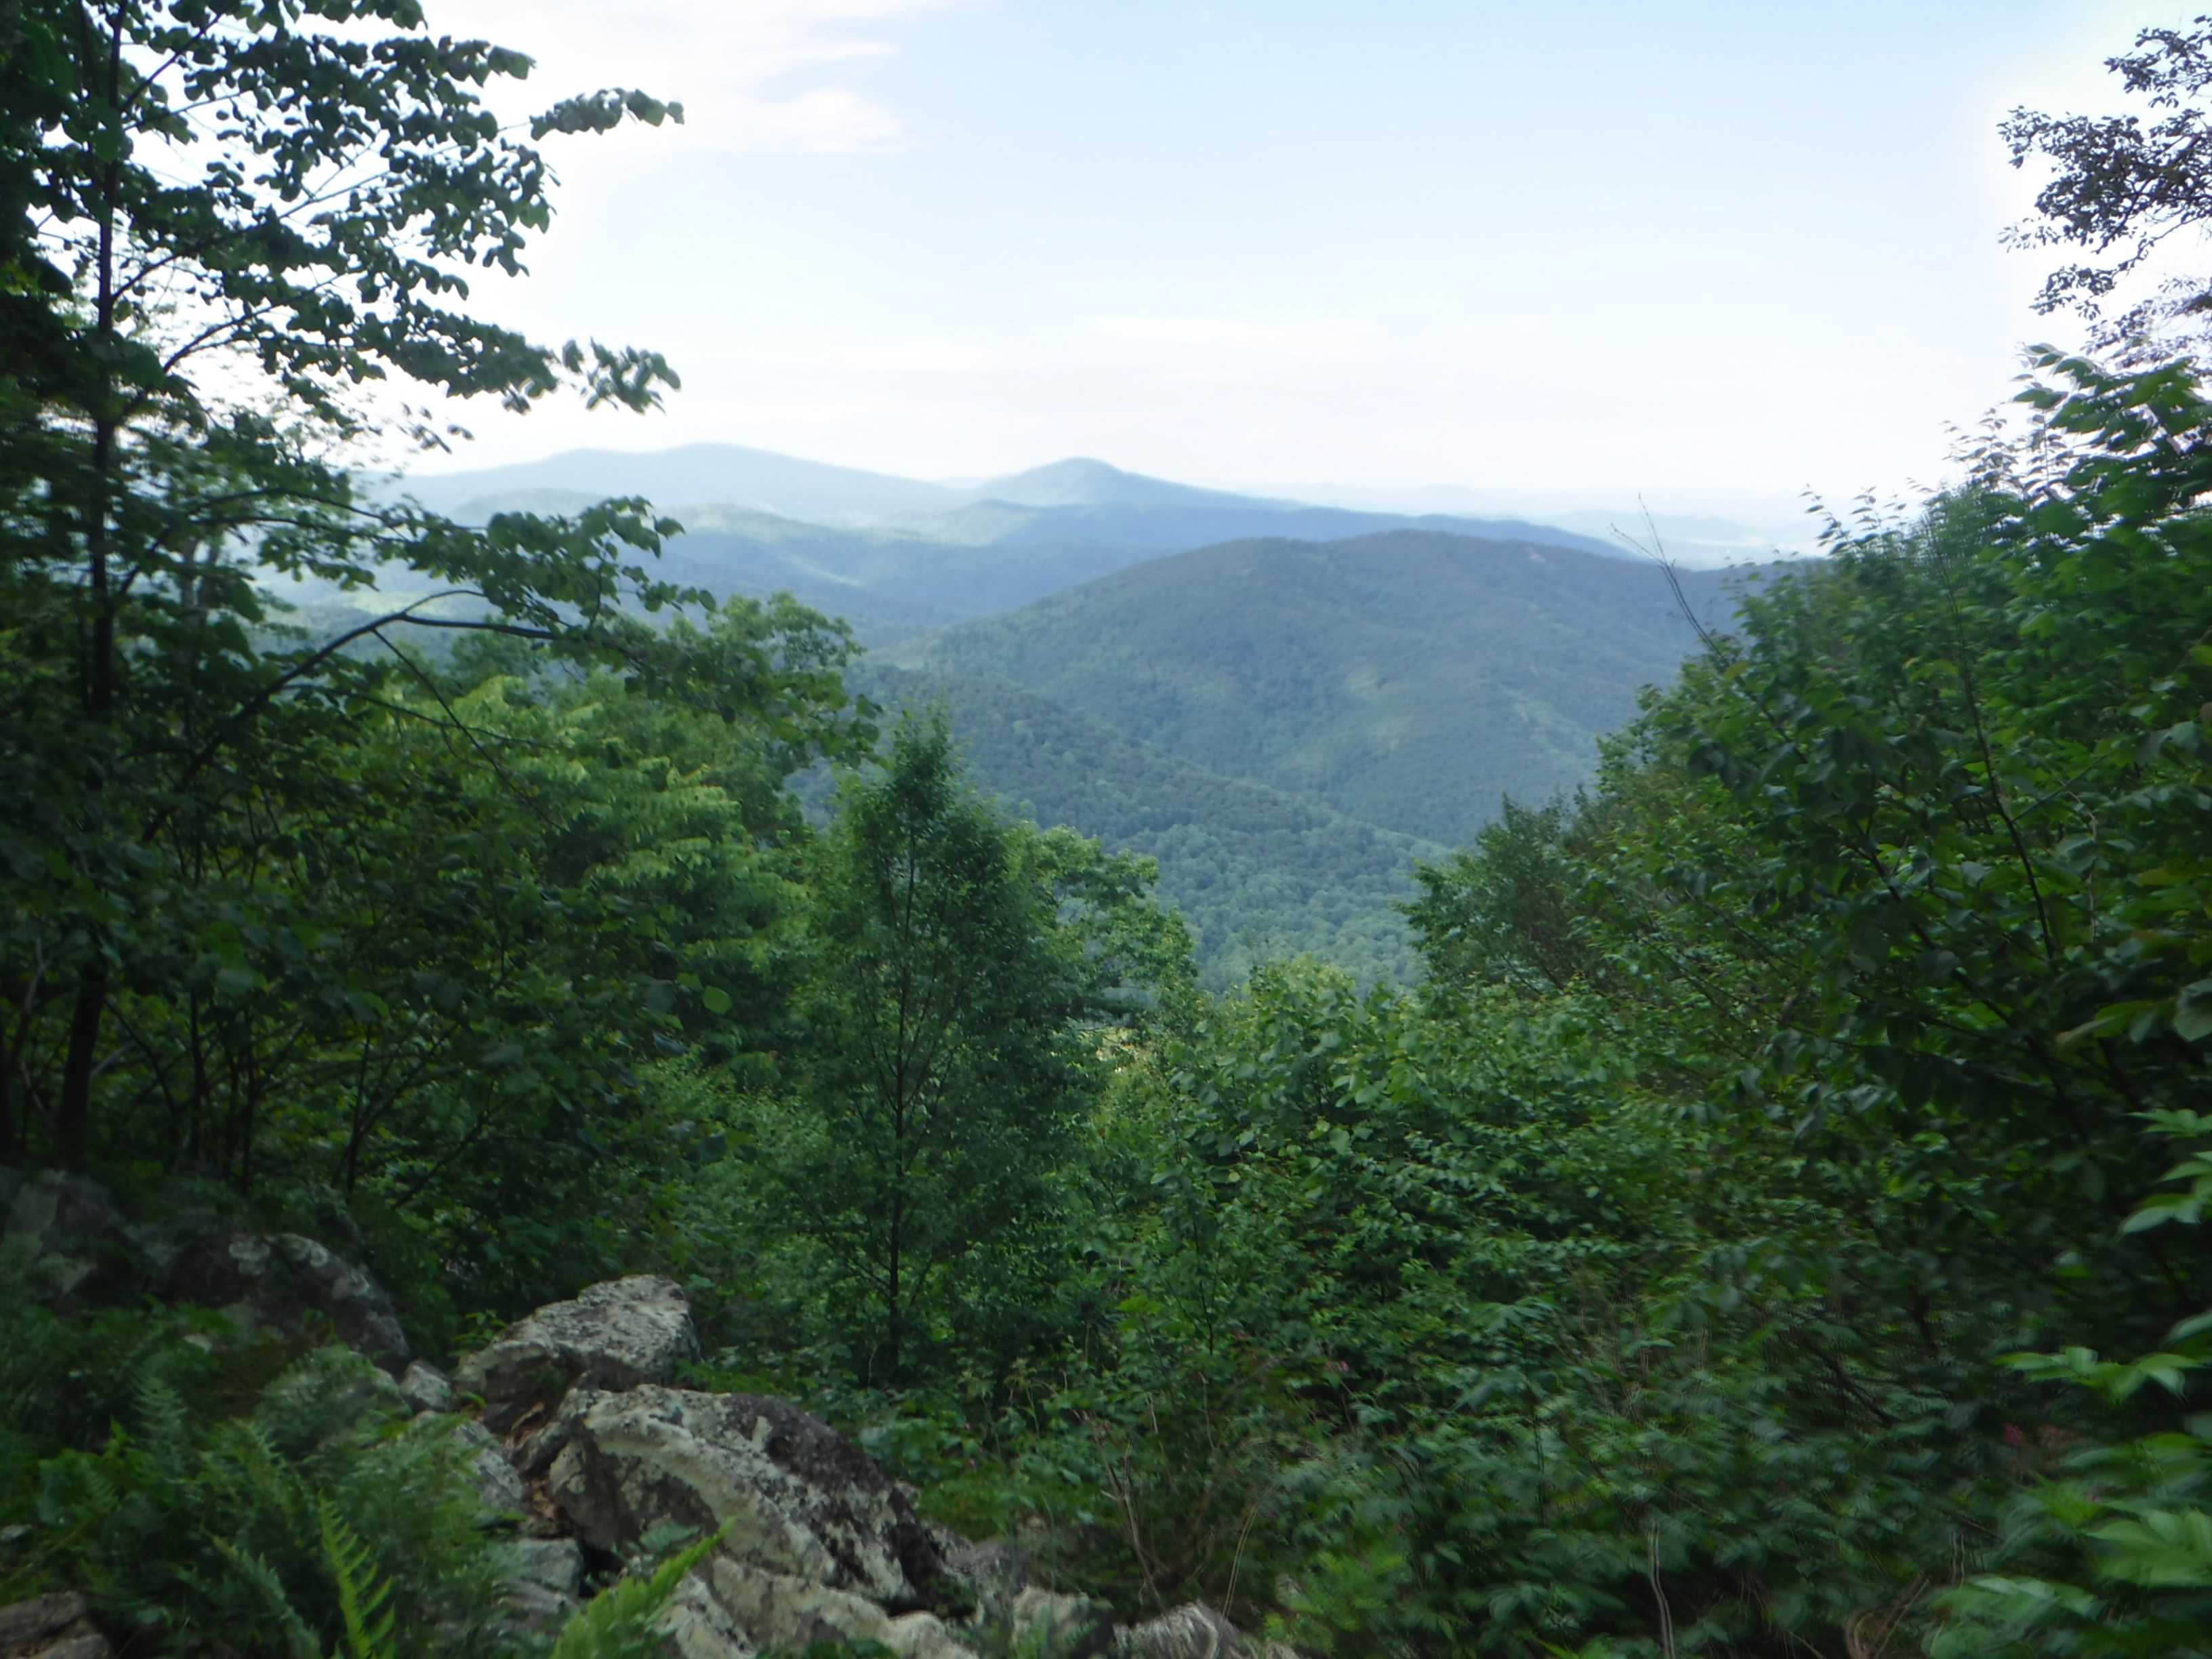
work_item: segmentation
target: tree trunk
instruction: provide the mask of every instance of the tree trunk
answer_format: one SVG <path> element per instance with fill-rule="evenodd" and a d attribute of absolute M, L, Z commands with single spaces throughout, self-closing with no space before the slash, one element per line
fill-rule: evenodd
<path fill-rule="evenodd" d="M 73 1006 L 62 1087 L 56 1119 L 57 1154 L 63 1167 L 77 1171 L 85 1168 L 88 1147 L 89 1103 L 98 1036 L 105 1009 L 107 986 L 105 967 L 96 963 L 88 968 L 79 983 Z"/>
<path fill-rule="evenodd" d="M 11 1164 L 19 1161 L 15 1155 L 16 1128 L 13 1088 L 15 1063 L 14 1055 L 3 1036 L 0 1036 L 0 1165 Z"/>
<path fill-rule="evenodd" d="M 98 379 L 92 395 L 93 444 L 84 520 L 91 629 L 82 689 L 84 708 L 96 732 L 110 725 L 117 691 L 116 598 L 110 566 L 110 506 L 120 424 L 112 367 L 118 330 L 114 239 L 120 159 L 107 166 L 99 236 L 94 331 L 98 341 Z M 56 1122 L 58 1156 L 66 1168 L 82 1169 L 88 1149 L 90 1103 L 97 1045 L 109 990 L 106 964 L 95 958 L 78 978 Z M 107 115 L 119 127 L 121 123 L 122 18 L 117 14 L 106 45 Z M 88 830 L 98 830 L 101 755 L 96 752 L 87 781 Z"/>
<path fill-rule="evenodd" d="M 901 1321 L 901 1263 L 899 1245 L 895 1233 L 890 1253 L 884 1344 L 886 1385 L 896 1385 L 900 1372 L 902 1340 Z"/>

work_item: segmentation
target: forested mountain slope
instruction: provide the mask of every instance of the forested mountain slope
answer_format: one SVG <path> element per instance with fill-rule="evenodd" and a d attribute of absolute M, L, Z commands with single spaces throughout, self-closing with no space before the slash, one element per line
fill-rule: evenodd
<path fill-rule="evenodd" d="M 1551 546 L 1403 530 L 1322 544 L 1274 538 L 1222 544 L 1139 565 L 1006 615 L 975 621 L 892 649 L 895 665 L 1018 684 L 1206 769 L 1311 796 L 1354 819 L 1440 842 L 1460 842 L 1495 814 L 1501 794 L 1539 799 L 1589 775 L 1596 737 L 1630 716 L 1639 686 L 1668 680 L 1697 641 L 1660 572 L 1650 566 Z M 1684 592 L 1708 623 L 1729 612 L 1729 580 L 1723 572 L 1684 572 Z"/>
<path fill-rule="evenodd" d="M 1206 769 L 1012 684 L 901 669 L 872 659 L 848 673 L 849 682 L 889 708 L 945 714 L 978 787 L 999 798 L 1012 814 L 1048 826 L 1065 823 L 1103 840 L 1109 849 L 1139 851 L 1159 861 L 1158 894 L 1182 915 L 1192 930 L 1200 974 L 1216 987 L 1236 984 L 1264 961 L 1310 953 L 1346 967 L 1366 981 L 1409 981 L 1414 966 L 1408 930 L 1397 903 L 1413 896 L 1412 864 L 1443 858 L 1445 848 L 1346 817 L 1310 799 Z"/>

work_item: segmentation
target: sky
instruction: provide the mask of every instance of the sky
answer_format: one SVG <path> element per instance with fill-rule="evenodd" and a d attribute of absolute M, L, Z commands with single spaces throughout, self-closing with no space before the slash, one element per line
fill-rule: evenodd
<path fill-rule="evenodd" d="M 1938 482 L 1960 429 L 2008 396 L 2025 342 L 2072 335 L 2030 308 L 2041 267 L 1998 242 L 2036 186 L 2008 165 L 1995 126 L 2016 105 L 2087 111 L 2121 106 L 2101 59 L 2192 7 L 2094 0 L 1858 0 L 1848 6 L 1681 0 L 428 0 L 434 30 L 498 39 L 538 60 L 516 112 L 597 85 L 636 85 L 686 105 L 685 125 L 550 141 L 559 216 L 523 281 L 479 283 L 480 306 L 542 338 L 598 337 L 665 351 L 685 382 L 662 414 L 466 411 L 476 441 L 434 470 L 527 459 L 580 445 L 634 449 L 723 441 L 918 477 L 975 478 L 1078 454 L 1196 483 L 1388 494 L 1437 486 L 1525 507 L 1632 499 L 1725 511 Z"/>

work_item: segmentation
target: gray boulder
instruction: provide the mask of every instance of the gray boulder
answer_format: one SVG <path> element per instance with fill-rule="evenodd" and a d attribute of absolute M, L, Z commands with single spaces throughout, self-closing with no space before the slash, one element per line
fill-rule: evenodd
<path fill-rule="evenodd" d="M 67 1308 L 129 1299 L 154 1287 L 157 1271 L 150 1255 L 106 1188 L 83 1176 L 51 1170 L 19 1182 L 9 1205 L 0 1248 L 21 1261 L 27 1283 L 40 1298 Z"/>
<path fill-rule="evenodd" d="M 405 1369 L 411 1356 L 409 1344 L 389 1297 L 374 1278 L 313 1240 L 296 1234 L 260 1235 L 243 1232 L 192 1239 L 178 1249 L 167 1275 L 167 1298 L 217 1308 L 248 1328 L 295 1333 L 318 1323 L 326 1324 L 338 1338 L 395 1376 Z"/>
<path fill-rule="evenodd" d="M 399 1391 L 415 1413 L 451 1413 L 455 1408 L 455 1396 L 451 1383 L 441 1371 L 418 1360 L 408 1365 L 399 1379 Z"/>
<path fill-rule="evenodd" d="M 1110 1609 L 1085 1597 L 1056 1592 L 1029 1583 L 1030 1559 L 1022 1547 L 1000 1538 L 974 1542 L 933 1523 L 925 1523 L 951 1578 L 964 1589 L 973 1603 L 972 1633 L 984 1641 L 987 1650 L 1046 1656 L 1050 1659 L 1092 1659 L 1115 1651 L 1115 1626 Z"/>
<path fill-rule="evenodd" d="M 1294 1650 L 1283 1644 L 1246 1637 L 1218 1611 L 1205 1604 L 1194 1602 L 1176 1608 L 1158 1617 L 1118 1632 L 1113 1651 L 1127 1659 L 1297 1659 Z"/>
<path fill-rule="evenodd" d="M 91 1623 L 87 1599 L 76 1592 L 60 1592 L 0 1607 L 0 1659 L 110 1659 L 113 1648 Z"/>
<path fill-rule="evenodd" d="M 750 1659 L 757 1650 L 714 1595 L 710 1567 L 703 1567 L 686 1576 L 657 1624 L 667 1653 L 674 1659 Z"/>
<path fill-rule="evenodd" d="M 146 1296 L 219 1309 L 246 1328 L 295 1334 L 324 1328 L 395 1375 L 408 1364 L 410 1348 L 390 1299 L 374 1277 L 313 1240 L 294 1233 L 267 1236 L 240 1230 L 204 1205 L 173 1205 L 153 1225 L 134 1225 L 106 1188 L 84 1176 L 46 1170 L 15 1182 L 0 1243 L 41 1298 L 65 1309 L 128 1302 Z"/>
<path fill-rule="evenodd" d="M 690 1574 L 664 1628 L 680 1659 L 737 1659 L 766 1648 L 799 1651 L 816 1642 L 877 1642 L 903 1659 L 974 1659 L 973 1653 L 939 1618 L 924 1612 L 894 1615 L 862 1595 L 717 1556 Z"/>
<path fill-rule="evenodd" d="M 786 1401 L 749 1395 L 719 1395 L 647 1385 L 620 1394 L 582 1388 L 569 1395 L 548 1436 L 561 1446 L 545 1479 L 549 1498 L 588 1544 L 613 1551 L 666 1522 L 708 1533 L 727 1528 L 720 1556 L 767 1572 L 860 1595 L 895 1611 L 927 1607 L 945 1587 L 943 1557 L 902 1492 L 866 1455 L 818 1419 Z"/>
<path fill-rule="evenodd" d="M 465 1419 L 453 1422 L 447 1431 L 461 1452 L 477 1492 L 479 1507 L 487 1523 L 519 1519 L 527 1509 L 528 1498 L 524 1482 L 494 1437 L 477 1422 Z"/>
<path fill-rule="evenodd" d="M 945 1564 L 946 1571 L 965 1587 L 979 1607 L 1005 1607 L 1028 1584 L 1030 1562 L 1026 1553 L 1016 1545 L 997 1539 L 973 1542 L 934 1522 L 924 1522 Z"/>
<path fill-rule="evenodd" d="M 1115 1628 L 1109 1608 L 1083 1597 L 1029 1586 L 1016 1593 L 1005 1613 L 1003 1627 L 1011 1637 L 1010 1651 L 1051 1656 L 1051 1659 L 1099 1659 L 1115 1651 Z"/>
<path fill-rule="evenodd" d="M 507 1604 L 514 1624 L 525 1632 L 546 1634 L 558 1630 L 582 1606 L 584 1562 L 582 1548 L 574 1539 L 521 1540 L 507 1547 L 504 1573 Z"/>
<path fill-rule="evenodd" d="M 672 1381 L 679 1367 L 700 1356 L 687 1298 L 673 1280 L 660 1276 L 641 1276 L 593 1285 L 572 1301 L 544 1306 L 509 1328 L 484 1349 L 463 1359 L 453 1377 L 456 1387 L 484 1401 L 483 1423 L 495 1432 L 504 1433 L 535 1409 L 553 1407 L 574 1388 L 613 1391 Z"/>

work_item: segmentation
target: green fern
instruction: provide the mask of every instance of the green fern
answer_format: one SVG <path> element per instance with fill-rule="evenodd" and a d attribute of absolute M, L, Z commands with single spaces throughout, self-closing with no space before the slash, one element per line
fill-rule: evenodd
<path fill-rule="evenodd" d="M 326 1498 L 317 1505 L 324 1554 L 336 1583 L 346 1640 L 346 1659 L 397 1659 L 396 1620 L 390 1584 L 377 1573 L 370 1548 L 338 1514 Z"/>
<path fill-rule="evenodd" d="M 314 1633 L 293 1602 L 279 1576 L 265 1559 L 225 1540 L 211 1540 L 212 1547 L 228 1566 L 235 1581 L 245 1584 L 258 1595 L 270 1620 L 283 1640 L 291 1659 L 324 1659 Z M 204 1594 L 211 1595 L 214 1587 L 201 1582 L 201 1575 L 189 1572 L 179 1575 Z"/>
<path fill-rule="evenodd" d="M 58 1450 L 15 1482 L 35 1529 L 0 1577 L 0 1602 L 63 1584 L 84 1590 L 114 1625 L 143 1631 L 172 1659 L 249 1652 L 297 1659 L 372 1659 L 487 1650 L 499 1641 L 500 1576 L 460 1450 L 444 1432 L 410 1432 L 393 1390 L 360 1358 L 334 1348 L 302 1358 L 259 1390 L 250 1417 L 222 1419 L 170 1379 L 179 1368 L 160 1358 L 118 1390 L 130 1401 L 131 1429 L 115 1428 L 97 1449 Z M 0 1353 L 0 1376 L 16 1358 Z"/>
<path fill-rule="evenodd" d="M 648 1577 L 628 1577 L 596 1596 L 562 1628 L 548 1659 L 653 1659 L 665 1650 L 655 1623 L 670 1604 L 685 1577 L 710 1554 L 722 1540 L 723 1534 L 717 1532 L 672 1557 Z"/>
<path fill-rule="evenodd" d="M 134 1390 L 138 1426 L 137 1442 L 150 1457 L 155 1469 L 166 1480 L 185 1479 L 193 1453 L 191 1414 L 180 1393 L 149 1371 L 138 1376 Z"/>

